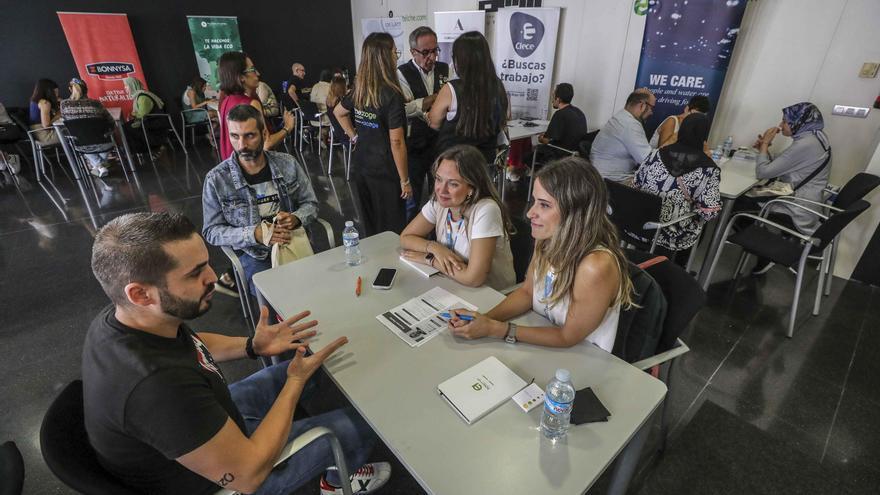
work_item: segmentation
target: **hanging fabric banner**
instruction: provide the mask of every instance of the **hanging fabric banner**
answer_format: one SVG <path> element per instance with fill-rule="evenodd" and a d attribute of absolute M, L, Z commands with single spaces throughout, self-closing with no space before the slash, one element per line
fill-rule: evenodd
<path fill-rule="evenodd" d="M 653 114 L 645 125 L 650 136 L 662 120 L 669 116 L 681 113 L 692 96 L 701 95 L 709 97 L 711 108 L 709 118 L 713 116 L 721 91 L 747 2 L 743 0 L 726 0 L 722 1 L 636 2 L 635 13 L 647 16 L 636 83 L 636 87 L 647 87 L 655 94 L 657 101 Z"/>
<path fill-rule="evenodd" d="M 499 76 L 504 84 L 510 99 L 512 118 L 524 118 L 546 119 L 550 97 L 560 12 L 560 8 L 538 8 L 516 9 L 504 8 L 498 10 L 496 16 L 495 47 L 494 53 L 496 68 Z"/>
<path fill-rule="evenodd" d="M 439 61 L 449 64 L 452 73 L 452 46 L 455 40 L 464 32 L 477 31 L 485 35 L 485 11 L 452 11 L 450 12 L 434 12 L 434 29 L 437 35 L 438 47 L 440 48 Z"/>
<path fill-rule="evenodd" d="M 119 107 L 126 116 L 131 112 L 131 99 L 124 89 L 123 79 L 130 76 L 138 79 L 147 87 L 146 82 L 126 14 L 57 12 L 80 77 L 89 87 L 89 96 L 100 101 L 107 107 Z"/>
<path fill-rule="evenodd" d="M 187 16 L 188 25 L 190 30 L 198 69 L 202 78 L 206 80 L 211 90 L 215 91 L 219 89 L 219 80 L 217 74 L 217 67 L 219 59 L 224 53 L 231 51 L 241 51 L 241 45 L 237 17 L 215 16 Z"/>

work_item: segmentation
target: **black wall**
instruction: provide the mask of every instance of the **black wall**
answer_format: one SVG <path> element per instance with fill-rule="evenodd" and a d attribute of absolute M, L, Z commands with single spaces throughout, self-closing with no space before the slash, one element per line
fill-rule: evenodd
<path fill-rule="evenodd" d="M 208 1 L 154 0 L 127 1 L 95 0 L 82 1 L 38 0 L 0 0 L 0 102 L 9 107 L 27 105 L 36 80 L 43 77 L 52 79 L 60 85 L 63 99 L 67 97 L 67 81 L 78 74 L 56 11 L 126 13 L 149 87 L 165 99 L 177 102 L 187 83 L 197 72 L 191 37 L 186 19 L 187 15 L 237 16 L 242 47 L 252 58 L 263 79 L 278 93 L 281 81 L 288 79 L 292 62 L 303 62 L 307 71 L 307 84 L 316 81 L 321 69 L 336 66 L 348 67 L 354 73 L 354 59 L 350 0 L 212 0 Z"/>

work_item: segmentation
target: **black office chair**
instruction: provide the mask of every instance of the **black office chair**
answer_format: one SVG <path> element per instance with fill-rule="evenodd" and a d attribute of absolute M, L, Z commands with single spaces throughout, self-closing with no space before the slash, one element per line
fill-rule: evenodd
<path fill-rule="evenodd" d="M 743 251 L 734 273 L 735 279 L 746 265 L 749 254 L 770 260 L 780 265 L 796 270 L 796 277 L 794 295 L 787 332 L 787 336 L 792 338 L 803 277 L 805 271 L 807 259 L 811 257 L 821 261 L 813 311 L 813 315 L 819 314 L 823 283 L 831 257 L 830 246 L 845 227 L 869 207 L 870 203 L 861 199 L 855 201 L 846 209 L 827 216 L 812 212 L 823 220 L 819 228 L 810 235 L 804 234 L 761 216 L 749 213 L 735 214 L 728 223 L 723 236 L 726 241 L 718 250 L 710 266 L 706 280 L 710 281 L 713 272 L 725 244 L 735 244 L 741 247 Z M 751 220 L 753 223 L 732 235 L 730 235 L 738 220 Z M 767 227 L 772 227 L 780 232 L 772 231 Z"/>
<path fill-rule="evenodd" d="M 83 395 L 83 385 L 81 380 L 76 380 L 69 383 L 52 403 L 43 420 L 40 432 L 40 444 L 43 457 L 50 470 L 67 486 L 79 492 L 92 495 L 140 495 L 135 491 L 124 485 L 100 465 L 93 447 L 89 443 L 84 424 Z"/>
<path fill-rule="evenodd" d="M 307 139 L 314 152 L 314 147 L 320 137 L 321 119 L 321 113 L 315 103 L 303 97 L 299 103 L 300 107 L 299 132 L 300 139 L 298 148 L 301 156 L 303 141 Z M 320 155 L 320 144 L 318 144 L 318 150 Z"/>
<path fill-rule="evenodd" d="M 20 452 L 15 443 L 10 440 L 0 446 L 0 495 L 21 495 L 24 481 L 24 463 Z"/>
<path fill-rule="evenodd" d="M 89 175 L 81 155 L 96 154 L 114 150 L 127 180 L 129 180 L 125 164 L 122 159 L 123 155 L 115 138 L 115 123 L 98 117 L 66 120 L 64 125 L 71 140 L 71 145 L 81 170 L 87 176 Z M 99 149 L 99 151 L 83 151 L 84 147 Z"/>
<path fill-rule="evenodd" d="M 644 251 L 654 253 L 661 232 L 664 228 L 674 225 L 682 221 L 697 216 L 693 212 L 666 222 L 660 222 L 662 199 L 658 196 L 605 178 L 605 182 L 609 195 L 609 217 L 617 228 L 621 241 Z M 692 248 L 685 269 L 690 271 L 696 249 Z M 699 236 L 693 246 L 699 244 Z"/>
<path fill-rule="evenodd" d="M 590 132 L 586 134 L 584 141 L 583 139 L 579 144 L 579 152 L 582 157 L 590 161 L 590 155 L 592 146 L 595 139 L 599 132 L 599 130 Z"/>

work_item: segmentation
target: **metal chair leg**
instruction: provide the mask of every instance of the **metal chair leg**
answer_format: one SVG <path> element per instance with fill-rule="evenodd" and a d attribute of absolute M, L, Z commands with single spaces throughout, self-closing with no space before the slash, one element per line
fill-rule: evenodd
<path fill-rule="evenodd" d="M 713 273 L 722 252 L 727 239 L 731 230 L 733 226 L 730 221 L 728 224 L 723 234 L 722 241 L 719 245 L 714 257 L 710 266 L 702 287 L 704 291 L 707 289 L 711 281 L 711 277 Z M 721 228 L 720 224 L 717 228 Z"/>
<path fill-rule="evenodd" d="M 800 295 L 803 277 L 806 265 L 807 255 L 805 254 L 801 256 L 798 268 L 795 285 L 793 301 L 790 313 L 789 323 L 786 336 L 790 339 L 793 335 L 793 332 L 796 320 L 797 309 Z M 809 248 L 807 248 L 808 253 Z"/>
<path fill-rule="evenodd" d="M 830 295 L 833 276 L 834 268 L 836 261 L 838 249 L 838 243 L 835 238 L 831 243 L 830 259 L 826 269 L 826 275 L 824 291 L 824 295 L 826 296 Z"/>
<path fill-rule="evenodd" d="M 829 246 L 824 250 L 819 268 L 819 277 L 817 285 L 812 315 L 817 316 L 820 314 L 820 307 L 822 295 L 825 284 L 824 285 L 827 269 L 827 265 L 829 262 L 831 247 Z"/>
<path fill-rule="evenodd" d="M 735 269 L 734 275 L 734 279 L 738 279 L 747 263 L 750 255 L 747 251 L 743 250 L 741 254 Z"/>
<path fill-rule="evenodd" d="M 526 207 L 528 210 L 528 205 L 529 205 L 532 192 L 534 177 L 534 171 L 536 163 L 537 146 L 533 150 L 533 154 L 531 166 L 530 171 L 530 177 L 526 200 Z"/>

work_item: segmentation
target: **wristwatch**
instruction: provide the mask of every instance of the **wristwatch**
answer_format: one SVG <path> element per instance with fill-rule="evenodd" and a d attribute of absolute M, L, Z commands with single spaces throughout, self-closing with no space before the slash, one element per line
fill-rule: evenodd
<path fill-rule="evenodd" d="M 518 326 L 514 323 L 508 322 L 508 329 L 506 334 L 504 338 L 505 342 L 511 344 L 515 344 L 517 341 L 516 335 Z"/>

